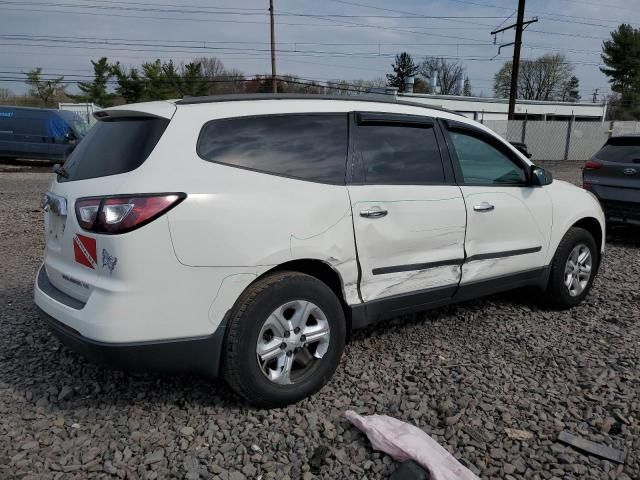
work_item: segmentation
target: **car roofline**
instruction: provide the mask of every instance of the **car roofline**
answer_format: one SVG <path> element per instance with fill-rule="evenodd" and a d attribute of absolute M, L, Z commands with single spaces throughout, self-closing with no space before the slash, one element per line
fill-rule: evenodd
<path fill-rule="evenodd" d="M 419 107 L 448 113 L 464 117 L 462 114 L 442 107 L 429 105 L 423 103 L 400 100 L 388 96 L 383 94 L 368 94 L 350 96 L 303 94 L 267 94 L 243 94 L 215 95 L 195 97 L 184 97 L 183 99 L 175 101 L 175 105 L 189 105 L 222 102 L 247 101 L 268 100 L 328 100 L 362 102 L 383 103 Z"/>

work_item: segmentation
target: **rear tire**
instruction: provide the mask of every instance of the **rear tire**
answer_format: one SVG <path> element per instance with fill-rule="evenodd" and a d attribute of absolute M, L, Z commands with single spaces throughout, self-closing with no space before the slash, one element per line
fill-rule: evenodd
<path fill-rule="evenodd" d="M 283 271 L 275 273 L 258 280 L 241 295 L 234 306 L 228 323 L 223 356 L 223 376 L 231 388 L 250 403 L 265 408 L 279 407 L 294 403 L 320 390 L 332 376 L 339 363 L 346 340 L 346 322 L 341 303 L 331 289 L 324 283 L 312 276 L 296 272 Z"/>
<path fill-rule="evenodd" d="M 597 245 L 591 233 L 581 228 L 573 227 L 563 237 L 556 251 L 551 267 L 549 281 L 544 294 L 545 303 L 556 309 L 566 309 L 580 304 L 588 294 L 593 284 L 600 260 Z"/>

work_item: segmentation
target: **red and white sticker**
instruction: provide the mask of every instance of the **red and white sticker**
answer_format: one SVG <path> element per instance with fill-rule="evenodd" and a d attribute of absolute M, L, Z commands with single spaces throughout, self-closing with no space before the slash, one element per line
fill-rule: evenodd
<path fill-rule="evenodd" d="M 97 265 L 97 252 L 96 239 L 85 236 L 84 235 L 76 234 L 74 238 L 74 253 L 75 261 L 91 269 L 96 269 Z"/>

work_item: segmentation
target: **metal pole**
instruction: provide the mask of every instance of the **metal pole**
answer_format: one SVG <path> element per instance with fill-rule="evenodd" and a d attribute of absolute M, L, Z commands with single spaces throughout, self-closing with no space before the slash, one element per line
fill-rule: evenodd
<path fill-rule="evenodd" d="M 517 94 L 517 88 L 520 57 L 525 6 L 525 0 L 519 0 L 518 5 L 518 10 L 516 26 L 514 50 L 512 66 L 512 71 L 510 91 L 509 104 L 508 119 L 513 120 L 515 116 L 515 109 Z"/>
<path fill-rule="evenodd" d="M 275 43 L 274 20 L 274 13 L 273 0 L 270 0 L 270 5 L 269 9 L 270 13 L 270 22 L 271 44 L 271 59 L 272 81 L 272 85 L 273 93 L 276 94 L 277 92 L 276 66 L 275 51 Z"/>
<path fill-rule="evenodd" d="M 572 134 L 572 131 L 574 127 L 575 119 L 575 115 L 572 111 L 572 115 L 568 123 L 568 126 L 565 145 L 564 160 L 567 161 L 569 156 L 570 147 Z"/>

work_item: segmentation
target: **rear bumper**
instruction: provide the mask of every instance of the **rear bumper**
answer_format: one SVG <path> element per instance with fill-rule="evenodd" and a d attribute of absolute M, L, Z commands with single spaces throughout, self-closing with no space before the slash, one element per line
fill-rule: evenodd
<path fill-rule="evenodd" d="M 600 202 L 603 210 L 608 221 L 622 223 L 626 223 L 640 225 L 640 203 L 631 202 L 615 201 L 600 199 Z"/>
<path fill-rule="evenodd" d="M 225 330 L 226 318 L 211 336 L 154 342 L 108 343 L 94 340 L 82 336 L 79 332 L 57 320 L 38 307 L 40 315 L 51 331 L 64 345 L 95 363 L 122 370 L 141 372 L 182 373 L 189 372 L 198 373 L 213 377 L 218 376 Z"/>

